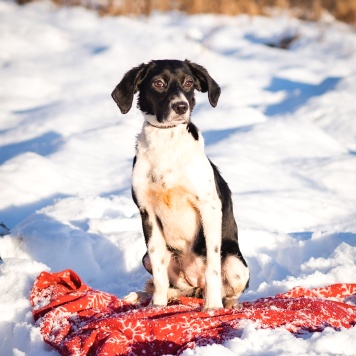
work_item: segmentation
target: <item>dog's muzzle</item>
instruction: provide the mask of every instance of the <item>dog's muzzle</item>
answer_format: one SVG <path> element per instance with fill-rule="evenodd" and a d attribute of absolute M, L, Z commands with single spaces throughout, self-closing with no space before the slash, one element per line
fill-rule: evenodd
<path fill-rule="evenodd" d="M 171 107 L 175 113 L 179 114 L 177 115 L 182 115 L 186 113 L 189 107 L 188 108 L 188 103 L 187 103 L 183 101 L 179 101 L 172 104 Z"/>

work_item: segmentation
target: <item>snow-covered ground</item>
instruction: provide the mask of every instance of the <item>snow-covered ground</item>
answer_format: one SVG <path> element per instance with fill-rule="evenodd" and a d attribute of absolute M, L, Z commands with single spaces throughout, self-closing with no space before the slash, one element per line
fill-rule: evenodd
<path fill-rule="evenodd" d="M 123 297 L 131 291 L 143 288 L 147 275 L 141 265 L 141 258 L 145 251 L 139 214 L 130 197 L 130 176 L 135 138 L 142 125 L 142 117 L 136 108 L 122 116 L 109 95 L 125 72 L 140 63 L 162 58 L 189 59 L 205 66 L 223 89 L 217 108 L 211 108 L 204 94 L 198 94 L 193 120 L 205 136 L 207 154 L 219 168 L 232 189 L 241 248 L 251 268 L 251 285 L 241 300 L 251 300 L 285 291 L 294 286 L 316 287 L 337 282 L 356 282 L 356 33 L 346 26 L 328 19 L 321 23 L 307 23 L 286 17 L 268 18 L 243 16 L 229 17 L 206 15 L 189 17 L 179 14 L 155 14 L 148 18 L 100 18 L 93 13 L 80 8 L 59 9 L 44 1 L 19 8 L 11 2 L 0 2 L 0 221 L 11 229 L 11 234 L 0 239 L 0 355 L 35 356 L 58 355 L 42 341 L 31 315 L 29 292 L 36 276 L 42 271 L 74 270 L 91 286 Z M 214 345 L 186 351 L 183 355 L 354 355 L 356 348 L 356 328 L 338 331 L 328 328 L 321 332 L 297 338 L 284 329 L 256 330 L 252 324 L 246 327 L 241 337 L 222 345 Z M 268 47 L 264 43 L 277 43 L 284 35 L 299 35 L 289 51 Z"/>

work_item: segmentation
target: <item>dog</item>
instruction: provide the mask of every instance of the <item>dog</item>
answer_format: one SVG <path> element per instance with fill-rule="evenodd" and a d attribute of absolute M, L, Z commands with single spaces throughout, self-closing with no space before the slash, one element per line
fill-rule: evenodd
<path fill-rule="evenodd" d="M 133 161 L 132 180 L 132 197 L 140 212 L 147 251 L 142 260 L 144 267 L 154 277 L 146 284 L 146 292 L 152 295 L 151 306 L 166 306 L 168 301 L 184 296 L 203 297 L 205 310 L 240 307 L 237 299 L 248 286 L 250 277 L 248 266 L 239 249 L 237 225 L 234 218 L 231 191 L 216 167 L 207 157 L 204 150 L 204 139 L 198 129 L 191 121 L 191 114 L 195 105 L 194 91 L 207 92 L 209 101 L 212 107 L 216 106 L 221 92 L 220 88 L 204 67 L 188 60 L 154 60 L 133 68 L 127 72 L 111 94 L 123 115 L 127 113 L 132 106 L 134 95 L 138 92 L 137 106 L 143 114 L 144 120 L 142 131 L 137 137 L 136 154 Z"/>

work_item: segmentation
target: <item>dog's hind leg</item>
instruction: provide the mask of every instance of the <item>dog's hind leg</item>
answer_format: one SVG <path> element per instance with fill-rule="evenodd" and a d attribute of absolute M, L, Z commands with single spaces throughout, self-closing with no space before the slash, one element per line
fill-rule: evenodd
<path fill-rule="evenodd" d="M 224 292 L 225 297 L 223 298 L 224 308 L 240 308 L 239 304 L 238 299 L 244 290 L 248 287 L 249 279 L 249 270 L 247 266 L 237 257 L 233 255 L 229 255 L 224 261 L 222 267 L 222 277 Z"/>

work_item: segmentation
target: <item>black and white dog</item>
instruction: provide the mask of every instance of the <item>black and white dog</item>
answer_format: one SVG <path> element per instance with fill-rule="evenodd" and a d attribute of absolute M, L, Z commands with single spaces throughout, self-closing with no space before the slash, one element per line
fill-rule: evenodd
<path fill-rule="evenodd" d="M 235 308 L 239 306 L 238 299 L 241 293 L 249 286 L 249 270 L 239 248 L 237 228 L 234 217 L 230 189 L 215 166 L 205 155 L 203 138 L 196 126 L 189 120 L 195 104 L 194 91 L 208 92 L 210 105 L 216 107 L 220 93 L 220 88 L 204 67 L 186 60 L 155 60 L 146 64 L 142 64 L 128 71 L 111 95 L 124 115 L 131 109 L 135 92 L 139 92 L 138 105 L 144 116 L 142 132 L 138 135 L 132 175 L 132 196 L 140 211 L 147 252 L 143 258 L 144 267 L 153 275 L 153 279 L 146 287 L 146 291 L 153 294 L 152 304 L 159 306 L 167 305 L 167 301 L 182 296 L 204 296 L 206 309 Z"/>

